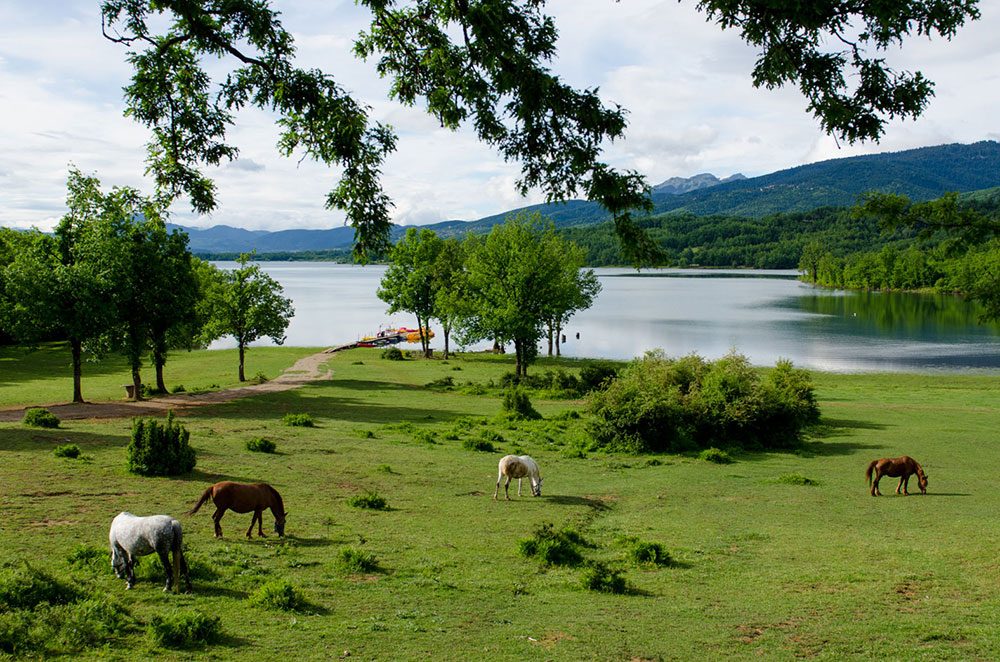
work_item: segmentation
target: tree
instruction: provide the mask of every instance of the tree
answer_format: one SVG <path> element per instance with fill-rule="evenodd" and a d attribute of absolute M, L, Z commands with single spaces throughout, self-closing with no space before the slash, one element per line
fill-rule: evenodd
<path fill-rule="evenodd" d="M 127 113 L 153 130 L 147 165 L 165 199 L 187 193 L 196 212 L 207 212 L 215 207 L 214 185 L 201 169 L 237 155 L 225 136 L 236 111 L 248 105 L 277 112 L 283 132 L 278 147 L 286 156 L 301 148 L 307 157 L 342 168 L 341 179 L 327 196 L 326 207 L 344 210 L 355 231 L 355 256 L 362 260 L 388 246 L 390 200 L 378 181 L 383 161 L 397 140 L 389 127 L 370 120 L 367 107 L 350 96 L 328 73 L 295 67 L 293 39 L 266 0 L 105 0 L 101 5 L 104 36 L 129 47 L 134 74 L 126 90 Z M 371 28 L 358 37 L 353 51 L 361 58 L 377 57 L 376 71 L 392 80 L 391 96 L 409 106 L 421 99 L 440 124 L 453 129 L 466 122 L 505 158 L 523 164 L 518 190 L 541 189 L 550 201 L 582 195 L 603 205 L 611 215 L 628 257 L 637 263 L 658 259 L 658 249 L 632 219 L 632 212 L 651 210 L 648 185 L 635 171 L 618 172 L 599 160 L 602 144 L 624 135 L 625 109 L 603 105 L 596 89 L 574 90 L 546 67 L 555 56 L 557 32 L 552 19 L 543 14 L 544 0 L 416 0 L 400 6 L 385 0 L 358 0 L 372 15 Z M 770 89 L 796 83 L 824 130 L 847 141 L 879 139 L 889 118 L 919 116 L 933 93 L 933 84 L 920 73 L 895 72 L 880 54 L 914 35 L 952 37 L 965 21 L 979 18 L 977 0 L 889 0 L 877 3 L 828 0 L 818 3 L 768 3 L 726 0 L 701 0 L 696 7 L 724 28 L 738 30 L 743 40 L 761 49 L 753 74 L 753 84 Z M 206 60 L 214 71 L 233 63 L 214 94 Z"/>
<path fill-rule="evenodd" d="M 390 252 L 390 265 L 383 276 L 377 294 L 379 298 L 389 304 L 389 314 L 404 311 L 413 313 L 417 319 L 417 327 L 420 332 L 421 347 L 425 357 L 429 358 L 431 354 L 429 335 L 423 331 L 429 328 L 429 319 L 435 315 L 437 282 L 434 277 L 435 264 L 442 247 L 442 241 L 432 230 L 410 228 Z"/>
<path fill-rule="evenodd" d="M 211 317 L 206 326 L 205 333 L 207 337 L 219 337 L 231 334 L 237 342 L 239 354 L 238 381 L 245 381 L 245 354 L 248 344 L 264 337 L 268 337 L 277 344 L 283 344 L 287 327 L 294 312 L 291 301 L 282 296 L 283 290 L 280 284 L 260 269 L 259 265 L 252 263 L 252 254 L 242 254 L 238 260 L 239 267 L 224 274 L 224 278 L 207 293 L 210 301 Z"/>
<path fill-rule="evenodd" d="M 820 242 L 814 239 L 804 245 L 798 265 L 798 270 L 806 275 L 810 282 L 817 283 L 819 263 L 821 259 L 826 252 Z"/>
<path fill-rule="evenodd" d="M 495 227 L 485 239 L 469 238 L 467 249 L 468 292 L 470 313 L 462 323 L 464 337 L 469 341 L 496 339 L 502 342 L 513 342 L 515 350 L 515 376 L 519 378 L 527 374 L 527 368 L 537 355 L 537 346 L 550 313 L 548 302 L 554 298 L 562 266 L 546 248 L 554 235 L 552 224 L 543 224 L 540 215 L 536 214 L 520 214 Z"/>
<path fill-rule="evenodd" d="M 552 292 L 546 303 L 546 324 L 549 356 L 553 355 L 553 337 L 557 356 L 561 356 L 560 336 L 567 322 L 576 312 L 590 307 L 601 288 L 596 276 L 591 269 L 583 270 L 586 260 L 586 251 L 560 235 L 553 234 L 546 238 L 546 248 L 550 256 L 560 267 L 556 280 L 552 284 Z"/>
<path fill-rule="evenodd" d="M 450 350 L 449 341 L 451 332 L 468 313 L 467 276 L 465 269 L 465 245 L 455 238 L 447 238 L 442 244 L 433 268 L 433 278 L 435 285 L 435 315 L 441 324 L 444 341 L 444 358 L 448 359 Z"/>

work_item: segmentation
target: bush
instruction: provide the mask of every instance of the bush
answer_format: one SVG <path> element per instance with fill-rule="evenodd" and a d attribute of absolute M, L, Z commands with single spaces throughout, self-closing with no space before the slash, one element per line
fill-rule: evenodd
<path fill-rule="evenodd" d="M 154 419 L 134 418 L 130 442 L 127 448 L 127 468 L 130 472 L 145 476 L 170 476 L 188 473 L 195 467 L 196 461 L 195 451 L 189 444 L 189 432 L 182 426 L 174 422 L 174 413 L 169 411 L 165 425 L 161 425 Z"/>
<path fill-rule="evenodd" d="M 582 367 L 580 371 L 578 381 L 580 390 L 585 393 L 603 388 L 618 376 L 618 368 L 613 364 L 605 362 L 592 362 Z"/>
<path fill-rule="evenodd" d="M 793 485 L 814 486 L 819 485 L 819 482 L 813 479 L 808 478 L 799 474 L 784 474 L 777 479 L 778 483 Z"/>
<path fill-rule="evenodd" d="M 221 618 L 217 616 L 210 616 L 198 611 L 185 612 L 175 611 L 166 615 L 154 615 L 151 619 L 147 629 L 148 635 L 154 645 L 172 648 L 184 648 L 214 643 L 221 637 Z"/>
<path fill-rule="evenodd" d="M 590 410 L 595 415 L 588 428 L 599 446 L 607 449 L 634 453 L 651 452 L 674 452 L 713 446 L 735 446 L 741 448 L 787 448 L 799 442 L 804 427 L 818 421 L 819 412 L 808 373 L 793 368 L 790 362 L 782 361 L 763 378 L 744 356 L 734 353 L 710 363 L 695 355 L 675 360 L 666 359 L 660 350 L 630 363 L 604 390 L 590 394 Z"/>
<path fill-rule="evenodd" d="M 510 387 L 504 391 L 502 399 L 502 410 L 505 416 L 511 419 L 518 420 L 536 420 L 541 418 L 541 415 L 534 409 L 526 392 L 517 387 Z"/>
<path fill-rule="evenodd" d="M 27 426 L 43 428 L 58 428 L 60 424 L 60 419 L 44 408 L 35 407 L 26 409 L 22 419 L 22 423 Z"/>
<path fill-rule="evenodd" d="M 119 604 L 106 598 L 92 598 L 52 609 L 47 616 L 50 623 L 57 630 L 53 634 L 53 638 L 63 650 L 75 650 L 92 647 L 107 643 L 110 638 L 123 635 L 133 622 L 128 612 Z"/>
<path fill-rule="evenodd" d="M 727 452 L 714 447 L 702 450 L 698 457 L 702 460 L 718 464 L 729 464 L 733 462 L 732 457 Z"/>
<path fill-rule="evenodd" d="M 405 359 L 403 352 L 397 347 L 388 347 L 381 352 L 381 358 L 387 360 L 397 361 L 401 361 Z"/>
<path fill-rule="evenodd" d="M 261 437 L 257 437 L 247 441 L 245 445 L 247 451 L 265 453 L 276 453 L 276 444 L 272 441 Z"/>
<path fill-rule="evenodd" d="M 521 555 L 530 558 L 536 558 L 547 565 L 570 566 L 577 566 L 584 560 L 578 547 L 587 546 L 586 541 L 576 531 L 567 528 L 556 531 L 550 523 L 545 523 L 535 530 L 531 538 L 520 540 L 518 550 Z"/>
<path fill-rule="evenodd" d="M 81 455 L 81 450 L 79 446 L 75 444 L 65 444 L 57 446 L 53 451 L 53 454 L 57 457 L 61 457 L 75 459 Z"/>
<path fill-rule="evenodd" d="M 582 576 L 582 584 L 587 590 L 616 594 L 624 594 L 627 590 L 627 583 L 618 570 L 611 568 L 602 562 L 591 561 L 584 570 Z"/>
<path fill-rule="evenodd" d="M 182 385 L 176 385 L 176 386 L 172 388 L 170 392 L 173 394 L 177 394 L 184 393 L 186 392 L 186 388 Z"/>
<path fill-rule="evenodd" d="M 71 586 L 57 580 L 45 572 L 36 569 L 26 564 L 15 570 L 9 570 L 0 575 L 0 609 L 5 610 L 32 609 L 40 605 L 58 605 L 73 602 L 80 598 L 78 591 Z"/>
<path fill-rule="evenodd" d="M 389 510 L 388 501 L 377 493 L 372 491 L 368 491 L 363 494 L 353 496 L 347 499 L 347 505 L 355 508 L 377 510 Z"/>
<path fill-rule="evenodd" d="M 250 604 L 269 609 L 285 611 L 300 611 L 307 605 L 300 590 L 285 580 L 275 580 L 261 585 L 249 598 Z"/>
<path fill-rule="evenodd" d="M 665 566 L 672 564 L 673 560 L 669 552 L 664 549 L 662 545 L 658 543 L 639 541 L 635 541 L 629 549 L 627 553 L 629 560 L 636 564 L 649 564 Z"/>
<path fill-rule="evenodd" d="M 284 425 L 294 427 L 315 427 L 315 423 L 311 415 L 307 413 L 288 413 L 283 416 L 282 421 Z"/>
<path fill-rule="evenodd" d="M 335 564 L 338 570 L 346 574 L 359 574 L 380 572 L 380 568 L 377 559 L 374 554 L 355 547 L 344 547 L 339 550 Z"/>
<path fill-rule="evenodd" d="M 448 376 L 431 381 L 425 385 L 428 388 L 438 388 L 450 390 L 454 387 L 454 380 L 451 376 Z"/>
<path fill-rule="evenodd" d="M 99 548 L 91 545 L 81 544 L 76 546 L 72 552 L 66 558 L 68 564 L 72 567 L 80 569 L 87 569 L 93 571 L 105 571 L 110 565 L 110 554 L 107 548 Z"/>
<path fill-rule="evenodd" d="M 492 442 L 482 438 L 467 438 L 462 443 L 462 447 L 467 450 L 495 453 L 496 449 Z"/>

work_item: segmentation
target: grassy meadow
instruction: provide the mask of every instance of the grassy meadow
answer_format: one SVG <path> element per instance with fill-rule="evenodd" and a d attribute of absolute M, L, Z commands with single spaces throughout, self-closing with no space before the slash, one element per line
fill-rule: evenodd
<path fill-rule="evenodd" d="M 331 356 L 332 380 L 183 413 L 199 461 L 194 472 L 179 478 L 141 478 L 124 471 L 130 420 L 66 421 L 54 431 L 0 423 L 0 570 L 8 573 L 29 564 L 126 608 L 130 621 L 81 655 L 114 659 L 275 659 L 493 659 L 612 660 L 748 658 L 1000 659 L 1000 523 L 1000 456 L 995 376 L 814 374 L 824 421 L 798 452 L 734 454 L 736 462 L 720 466 L 689 456 L 625 456 L 586 452 L 585 402 L 532 398 L 542 421 L 500 422 L 498 391 L 487 386 L 513 367 L 507 357 L 467 355 L 449 360 L 385 361 L 377 350 L 352 350 Z M 182 521 L 195 588 L 193 594 L 164 594 L 160 565 L 150 556 L 140 564 L 138 585 L 129 592 L 97 553 L 106 547 L 109 521 L 120 511 L 173 514 Z M 224 479 L 269 482 L 283 494 L 288 515 L 285 540 L 274 537 L 271 513 L 264 515 L 266 539 L 243 537 L 251 515 L 226 514 L 223 539 L 212 538 L 211 504 L 192 517 L 184 514 L 209 484 Z M 582 568 L 547 567 L 518 553 L 518 544 L 544 523 L 571 529 L 587 540 L 582 555 L 620 569 L 630 589 L 622 596 L 582 588 Z M 0 354 L 0 405 L 67 401 L 68 379 L 56 380 L 43 354 L 18 355 Z M 194 611 L 220 616 L 223 637 L 215 644 L 174 650 L 153 644 L 145 629 L 155 617 Z M 929 494 L 895 497 L 895 479 L 882 479 L 883 498 L 870 498 L 863 473 L 870 459 L 906 453 L 920 461 L 929 475 Z M 540 463 L 544 496 L 532 499 L 527 481 L 520 499 L 492 501 L 497 462 L 505 452 L 529 453 Z M 198 352 L 168 362 L 168 384 L 223 384 L 236 369 L 227 353 Z M 252 350 L 247 371 L 274 375 L 309 349 Z M 302 602 L 293 610 L 270 609 L 252 600 L 260 586 L 285 582 L 295 587 Z M 660 543 L 674 560 L 668 565 L 639 565 L 627 560 L 630 539 Z M 85 368 L 85 396 L 120 398 L 121 375 Z M 373 491 L 387 500 L 385 511 L 351 507 L 351 498 Z M 275 454 L 248 452 L 245 443 L 260 436 L 277 444 Z M 68 440 L 84 451 L 80 459 L 56 458 L 52 449 Z M 282 425 L 286 413 L 310 413 L 315 428 Z M 541 361 L 532 370 L 578 369 L 581 361 Z M 493 443 L 496 452 L 471 450 L 476 441 Z M 347 566 L 343 558 L 365 557 L 367 564 Z M 90 553 L 98 563 L 70 563 Z"/>

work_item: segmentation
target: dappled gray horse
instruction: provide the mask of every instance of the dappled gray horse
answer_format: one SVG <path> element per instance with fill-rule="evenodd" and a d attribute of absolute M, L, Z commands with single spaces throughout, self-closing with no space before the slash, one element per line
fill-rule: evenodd
<path fill-rule="evenodd" d="M 127 512 L 121 512 L 112 521 L 109 536 L 111 551 L 111 563 L 117 577 L 127 579 L 127 589 L 132 589 L 135 583 L 134 568 L 135 557 L 156 553 L 159 557 L 166 573 L 166 583 L 163 591 L 168 591 L 173 587 L 179 590 L 180 576 L 183 572 L 187 592 L 192 589 L 182 548 L 182 531 L 180 523 L 170 516 L 162 515 L 140 517 Z M 171 567 L 168 555 L 173 552 L 173 567 Z"/>

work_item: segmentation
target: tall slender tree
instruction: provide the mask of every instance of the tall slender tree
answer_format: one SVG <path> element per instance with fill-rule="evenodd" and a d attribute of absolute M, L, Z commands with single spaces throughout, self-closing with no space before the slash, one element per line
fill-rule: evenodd
<path fill-rule="evenodd" d="M 382 278 L 377 294 L 379 298 L 389 304 L 388 313 L 403 311 L 412 313 L 416 316 L 422 351 L 428 359 L 431 355 L 429 333 L 430 319 L 435 316 L 436 296 L 438 285 L 435 275 L 435 265 L 444 243 L 432 230 L 410 228 L 390 251 L 390 264 Z"/>

